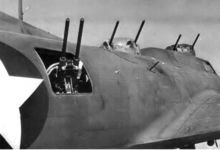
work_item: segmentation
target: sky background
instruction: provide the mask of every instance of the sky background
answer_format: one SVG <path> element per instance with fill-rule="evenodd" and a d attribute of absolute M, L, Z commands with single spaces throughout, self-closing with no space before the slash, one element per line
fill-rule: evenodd
<path fill-rule="evenodd" d="M 140 26 L 142 20 L 146 20 L 145 25 L 139 38 L 138 43 L 141 48 L 152 47 L 164 48 L 175 43 L 180 33 L 182 36 L 179 43 L 185 43 L 192 44 L 199 32 L 200 36 L 195 46 L 197 56 L 211 62 L 211 63 L 219 75 L 220 73 L 220 21 L 220 0 L 23 0 L 23 10 L 29 6 L 29 8 L 24 15 L 24 21 L 30 24 L 47 31 L 60 37 L 63 37 L 63 33 L 65 20 L 68 16 L 70 19 L 70 30 L 68 40 L 73 43 L 76 43 L 78 31 L 78 28 L 80 17 L 85 19 L 82 44 L 96 46 L 100 44 L 103 41 L 110 38 L 115 25 L 116 21 L 121 20 L 117 31 L 115 37 L 129 37 L 134 39 Z M 17 18 L 18 16 L 18 0 L 0 0 L 0 10 L 8 14 Z"/>

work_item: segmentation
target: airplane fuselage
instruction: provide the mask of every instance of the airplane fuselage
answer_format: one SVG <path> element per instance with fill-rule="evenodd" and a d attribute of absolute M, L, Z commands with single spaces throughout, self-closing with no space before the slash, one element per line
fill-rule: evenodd
<path fill-rule="evenodd" d="M 88 46 L 81 46 L 80 59 L 83 63 L 92 85 L 92 92 L 77 93 L 56 93 L 52 90 L 50 80 L 48 76 L 44 62 L 36 49 L 44 50 L 48 53 L 60 52 L 62 48 L 62 41 L 52 37 L 42 37 L 29 34 L 15 33 L 5 30 L 0 30 L 0 58 L 11 76 L 17 76 L 35 78 L 42 78 L 43 82 L 28 100 L 20 107 L 22 132 L 21 141 L 21 148 L 111 148 L 128 148 L 142 145 L 147 147 L 148 144 L 178 139 L 182 139 L 199 135 L 218 132 L 220 129 L 218 116 L 220 115 L 219 102 L 220 83 L 219 76 L 213 72 L 206 69 L 201 59 L 176 52 L 155 48 L 142 49 L 141 55 L 135 55 Z M 68 43 L 67 53 L 75 55 L 75 44 Z M 193 139 L 195 143 L 209 140 L 210 139 Z M 160 62 L 154 68 L 150 69 L 156 62 Z M 173 143 L 174 147 L 178 147 L 179 143 Z"/>

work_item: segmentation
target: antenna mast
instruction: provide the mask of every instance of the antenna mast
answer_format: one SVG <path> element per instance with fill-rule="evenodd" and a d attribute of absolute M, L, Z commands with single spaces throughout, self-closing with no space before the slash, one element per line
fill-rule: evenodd
<path fill-rule="evenodd" d="M 18 5 L 18 16 L 19 20 L 23 21 L 23 11 L 22 4 L 22 0 L 19 0 Z"/>

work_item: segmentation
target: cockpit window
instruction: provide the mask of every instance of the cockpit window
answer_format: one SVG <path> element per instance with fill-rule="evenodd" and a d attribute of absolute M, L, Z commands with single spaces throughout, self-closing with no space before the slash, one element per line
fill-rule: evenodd
<path fill-rule="evenodd" d="M 67 58 L 65 65 L 60 65 L 60 61 L 61 52 L 36 48 L 36 50 L 43 62 L 46 69 L 46 72 L 48 77 L 50 81 L 51 87 L 54 93 L 59 94 L 66 94 L 87 93 L 91 93 L 92 91 L 92 87 L 91 82 L 86 70 L 82 61 L 80 60 L 77 62 L 74 61 L 74 55 L 69 53 L 66 53 L 66 60 Z"/>

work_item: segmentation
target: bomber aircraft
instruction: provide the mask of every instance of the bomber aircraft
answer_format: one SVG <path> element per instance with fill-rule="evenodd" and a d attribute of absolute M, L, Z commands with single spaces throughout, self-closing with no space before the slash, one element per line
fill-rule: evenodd
<path fill-rule="evenodd" d="M 21 18 L 17 19 L 0 11 L 0 87 L 1 91 L 0 108 L 0 148 L 29 149 L 41 148 L 45 149 L 52 148 L 58 149 L 75 148 L 195 148 L 195 144 L 203 142 L 213 145 L 220 136 L 220 94 L 220 79 L 208 61 L 196 57 L 192 51 L 185 51 L 177 50 L 178 43 L 171 49 L 164 49 L 152 47 L 140 49 L 137 41 L 145 21 L 143 21 L 135 39 L 127 38 L 114 38 L 115 33 L 119 22 L 117 22 L 111 38 L 105 41 L 98 46 L 85 46 L 80 44 L 83 34 L 84 19 L 80 20 L 77 44 L 68 42 L 68 32 L 70 20 L 66 20 L 64 35 L 63 39 L 23 22 Z"/>

